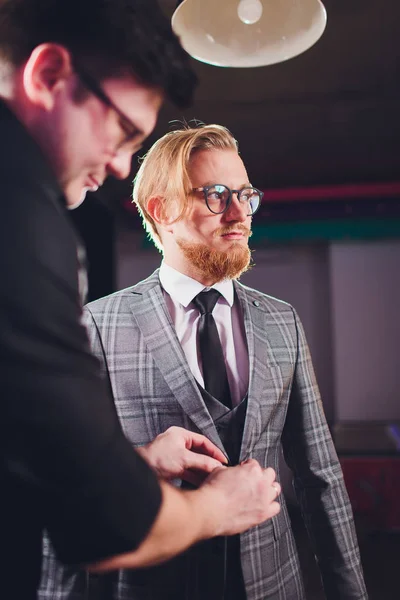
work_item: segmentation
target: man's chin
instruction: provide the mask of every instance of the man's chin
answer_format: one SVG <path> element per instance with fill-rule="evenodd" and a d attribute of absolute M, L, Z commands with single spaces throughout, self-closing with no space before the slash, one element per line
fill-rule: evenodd
<path fill-rule="evenodd" d="M 84 201 L 86 197 L 87 192 L 91 189 L 86 187 L 84 188 L 83 188 L 78 199 L 77 200 L 76 194 L 68 194 L 68 192 L 65 193 L 67 205 L 67 209 L 70 210 L 74 210 L 80 206 Z"/>
<path fill-rule="evenodd" d="M 186 258 L 201 275 L 215 283 L 228 279 L 237 279 L 251 267 L 251 252 L 248 246 L 241 241 L 232 241 L 225 251 L 209 247 L 203 244 L 188 242 L 184 240 L 178 240 L 178 244 Z"/>

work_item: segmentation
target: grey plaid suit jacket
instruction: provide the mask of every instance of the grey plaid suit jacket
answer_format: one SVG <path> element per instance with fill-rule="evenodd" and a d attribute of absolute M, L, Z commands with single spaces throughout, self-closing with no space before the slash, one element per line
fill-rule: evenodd
<path fill-rule="evenodd" d="M 272 466 L 279 473 L 279 458 L 282 447 L 287 464 L 293 471 L 295 489 L 320 570 L 327 600 L 356 600 L 367 599 L 351 510 L 340 467 L 326 422 L 303 329 L 296 312 L 290 305 L 235 282 L 235 292 L 243 313 L 248 346 L 250 373 L 247 410 L 240 459 L 256 458 L 263 466 Z M 85 315 L 92 348 L 100 360 L 111 386 L 117 410 L 125 433 L 134 445 L 145 445 L 173 424 L 203 434 L 223 450 L 216 428 L 206 408 L 173 327 L 156 271 L 145 281 L 87 305 Z M 281 510 L 277 517 L 240 535 L 241 561 L 248 600 L 300 600 L 305 598 L 298 558 L 285 501 L 281 496 Z M 91 581 L 93 597 L 127 600 L 197 599 L 192 573 L 187 575 L 184 555 L 166 565 L 142 571 L 122 572 Z M 40 600 L 85 600 L 88 596 L 88 576 L 59 566 L 46 539 L 42 584 L 39 595 Z"/>

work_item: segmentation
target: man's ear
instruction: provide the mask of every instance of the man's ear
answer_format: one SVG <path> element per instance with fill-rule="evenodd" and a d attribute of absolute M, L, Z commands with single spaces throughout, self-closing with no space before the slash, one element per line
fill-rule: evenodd
<path fill-rule="evenodd" d="M 33 104 L 48 111 L 53 108 L 56 94 L 65 86 L 68 79 L 73 72 L 71 57 L 69 51 L 61 45 L 50 43 L 46 43 L 38 46 L 34 49 L 25 65 L 23 75 L 23 83 L 26 95 Z"/>
<path fill-rule="evenodd" d="M 154 221 L 158 227 L 160 227 L 169 232 L 172 231 L 171 227 L 176 220 L 176 216 L 174 215 L 167 216 L 165 213 L 165 202 L 163 198 L 159 196 L 149 198 L 147 205 L 147 211 Z"/>

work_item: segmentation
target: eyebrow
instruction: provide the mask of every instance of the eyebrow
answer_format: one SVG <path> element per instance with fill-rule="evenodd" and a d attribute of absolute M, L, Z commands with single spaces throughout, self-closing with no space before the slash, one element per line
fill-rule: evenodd
<path fill-rule="evenodd" d="M 220 182 L 215 182 L 215 180 L 213 181 L 209 181 L 205 183 L 200 186 L 195 186 L 196 188 L 199 187 L 205 187 L 215 185 L 227 185 Z M 237 189 L 243 189 L 247 187 L 253 187 L 253 186 L 250 182 L 246 182 L 246 183 L 239 185 L 241 186 Z M 229 187 L 231 186 L 226 186 Z"/>

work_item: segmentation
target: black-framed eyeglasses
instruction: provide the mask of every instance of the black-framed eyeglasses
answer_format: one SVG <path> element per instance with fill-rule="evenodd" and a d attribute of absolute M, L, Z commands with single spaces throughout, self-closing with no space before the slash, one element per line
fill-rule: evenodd
<path fill-rule="evenodd" d="M 125 135 L 122 140 L 118 143 L 116 150 L 117 151 L 129 149 L 133 152 L 140 150 L 140 144 L 135 145 L 135 140 L 144 134 L 125 114 L 111 99 L 104 91 L 96 80 L 85 70 L 79 65 L 77 66 L 74 62 L 74 69 L 80 80 L 86 88 L 98 98 L 102 102 L 117 114 L 121 128 Z"/>
<path fill-rule="evenodd" d="M 227 186 L 222 184 L 214 184 L 197 188 L 193 188 L 193 192 L 203 192 L 204 198 L 208 208 L 213 214 L 221 214 L 227 211 L 232 202 L 233 193 L 237 193 L 238 201 L 248 207 L 247 216 L 253 216 L 259 207 L 264 194 L 263 192 L 251 186 L 237 190 L 231 189 Z"/>

